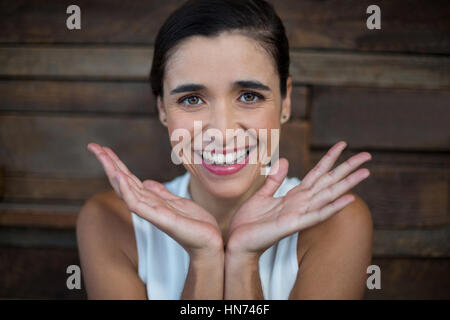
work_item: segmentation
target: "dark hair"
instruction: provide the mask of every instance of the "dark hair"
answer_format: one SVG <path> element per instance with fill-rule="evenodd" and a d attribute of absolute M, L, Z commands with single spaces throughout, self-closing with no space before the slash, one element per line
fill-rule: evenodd
<path fill-rule="evenodd" d="M 155 40 L 153 60 L 150 75 L 150 83 L 155 99 L 158 95 L 163 97 L 163 81 L 165 66 L 176 45 L 186 38 L 197 35 L 212 37 L 216 36 L 225 31 L 237 31 L 256 40 L 269 54 L 273 59 L 280 78 L 280 90 L 283 100 L 286 95 L 286 81 L 289 75 L 289 44 L 282 21 L 276 13 L 272 5 L 264 0 L 188 0 L 170 15 L 160 29 Z"/>

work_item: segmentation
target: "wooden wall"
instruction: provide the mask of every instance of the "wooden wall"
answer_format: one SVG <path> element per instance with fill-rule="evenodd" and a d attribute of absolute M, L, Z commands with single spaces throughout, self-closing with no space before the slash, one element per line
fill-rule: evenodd
<path fill-rule="evenodd" d="M 152 1 L 75 1 L 82 11 L 82 30 L 69 31 L 65 26 L 66 9 L 73 1 L 2 1 L 0 5 L 0 298 L 85 298 L 85 290 L 71 291 L 65 287 L 67 265 L 79 264 L 74 231 L 76 216 L 83 202 L 97 192 L 110 189 L 101 167 L 86 149 L 87 142 L 94 141 L 112 147 L 139 177 L 166 181 L 184 172 L 170 162 L 168 136 L 158 121 L 147 77 L 150 69 L 153 42 L 159 27 L 170 12 L 182 2 L 178 0 Z M 366 200 L 371 209 L 375 226 L 373 263 L 381 266 L 382 290 L 367 290 L 366 299 L 433 298 L 450 298 L 450 215 L 449 211 L 450 119 L 450 7 L 447 1 L 358 1 L 271 0 L 286 26 L 291 48 L 291 73 L 294 80 L 293 117 L 283 130 L 281 153 L 291 160 L 290 175 L 303 176 L 332 144 L 344 138 L 350 146 L 339 162 L 362 150 L 371 152 L 374 159 L 367 165 L 373 176 L 353 190 Z M 366 29 L 366 9 L 372 3 L 381 7 L 382 30 Z"/>

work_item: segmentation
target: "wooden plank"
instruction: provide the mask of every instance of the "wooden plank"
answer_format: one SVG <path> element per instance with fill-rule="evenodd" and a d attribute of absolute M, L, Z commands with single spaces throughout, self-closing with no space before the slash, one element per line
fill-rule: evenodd
<path fill-rule="evenodd" d="M 396 259 L 381 258 L 377 259 L 373 259 L 372 264 L 379 265 L 381 272 L 381 290 L 372 290 L 366 289 L 365 295 L 365 299 L 387 299 L 450 299 L 450 277 L 448 271 L 450 268 L 450 259 Z"/>
<path fill-rule="evenodd" d="M 83 281 L 80 290 L 69 290 L 66 285 L 66 280 L 69 275 L 66 272 L 68 266 L 73 265 L 80 265 L 78 253 L 76 249 L 70 248 L 31 248 L 9 247 L 0 247 L 0 272 L 3 276 L 0 279 L 0 296 L 5 299 L 86 299 L 86 293 Z"/>
<path fill-rule="evenodd" d="M 2 167 L 0 167 L 0 198 L 3 197 L 4 191 L 4 183 L 5 185 L 4 179 L 5 181 L 4 174 L 4 168 Z"/>
<path fill-rule="evenodd" d="M 50 0 L 45 2 L 32 0 L 23 2 L 2 2 L 0 6 L 0 42 L 7 43 L 86 43 L 90 44 L 94 43 L 147 44 L 153 43 L 157 32 L 171 12 L 181 4 L 184 0 L 148 1 L 131 0 L 127 2 L 117 0 L 111 0 L 106 3 L 101 1 L 81 0 L 76 3 L 81 8 L 81 30 L 68 30 L 66 26 L 66 20 L 68 16 L 65 9 L 71 4 L 55 0 Z"/>
<path fill-rule="evenodd" d="M 0 95 L 2 99 L 0 103 L 0 111 L 29 111 L 95 113 L 121 113 L 131 115 L 156 115 L 157 111 L 154 99 L 149 82 L 140 81 L 136 82 L 102 81 L 42 81 L 15 80 L 11 81 L 0 81 Z M 305 119 L 309 96 L 309 88 L 302 86 L 294 86 L 292 92 L 292 117 Z"/>
<path fill-rule="evenodd" d="M 74 247 L 77 243 L 65 236 L 64 230 L 71 231 L 75 229 L 77 216 L 82 205 L 75 205 L 59 204 L 47 205 L 36 203 L 0 203 L 0 225 L 3 229 L 3 235 L 1 244 L 18 245 L 29 247 L 43 247 L 47 246 L 58 247 L 62 245 L 66 247 Z M 377 258 L 450 258 L 450 225 L 443 226 L 445 227 L 426 229 L 404 229 L 400 230 L 388 229 L 374 229 L 373 256 Z M 48 230 L 62 230 L 43 234 L 38 228 L 44 228 Z M 69 241 L 62 241 L 60 237 L 66 237 Z M 17 227 L 25 227 L 28 229 L 21 229 Z"/>
<path fill-rule="evenodd" d="M 408 7 L 406 11 L 402 1 L 382 0 L 375 2 L 368 0 L 333 1 L 278 0 L 272 1 L 284 24 L 291 47 L 298 48 L 313 48 L 376 51 L 385 51 L 435 53 L 450 53 L 450 42 L 446 35 L 450 33 L 450 26 L 447 22 L 449 14 L 448 2 L 441 0 L 431 3 L 424 0 L 416 0 L 408 1 Z M 381 30 L 369 30 L 366 25 L 367 14 L 365 9 L 374 4 L 378 5 L 381 10 Z"/>
<path fill-rule="evenodd" d="M 271 0 L 285 27 L 291 48 L 312 48 L 383 51 L 435 53 L 450 53 L 450 44 L 447 36 L 450 32 L 448 21 L 449 12 L 447 0 L 436 0 L 431 2 L 424 0 L 410 0 L 406 11 L 402 1 L 380 0 L 375 3 L 381 8 L 382 30 L 369 30 L 366 26 L 366 8 L 373 3 L 369 0 L 337 1 Z M 110 0 L 106 6 L 102 1 L 82 0 L 76 1 L 82 12 L 82 29 L 73 31 L 68 30 L 65 24 L 67 3 L 55 0 L 44 1 L 4 2 L 0 3 L 0 43 L 68 43 L 153 44 L 157 33 L 164 21 L 183 1 L 179 0 L 159 1 L 131 1 Z"/>
<path fill-rule="evenodd" d="M 0 154 L 5 172 L 5 184 L 4 197 L 5 201 L 66 200 L 82 201 L 95 193 L 109 189 L 102 167 L 91 153 L 86 150 L 86 145 L 92 141 L 109 146 L 115 151 L 135 174 L 142 179 L 154 179 L 160 181 L 167 181 L 184 172 L 184 168 L 173 164 L 170 157 L 171 150 L 167 129 L 162 126 L 156 118 L 113 116 L 82 116 L 78 115 L 60 116 L 4 115 L 0 117 Z M 297 175 L 305 170 L 308 164 L 308 138 L 309 126 L 304 122 L 292 119 L 281 131 L 282 144 L 280 154 L 291 160 L 291 172 Z"/>
<path fill-rule="evenodd" d="M 84 283 L 81 290 L 67 290 L 65 284 L 67 275 L 64 270 L 70 265 L 80 265 L 77 249 L 73 248 L 36 248 L 0 247 L 0 273 L 6 276 L 0 277 L 0 297 L 10 299 L 86 299 Z M 373 259 L 372 264 L 378 265 L 381 270 L 381 290 L 366 290 L 364 299 L 450 299 L 450 293 L 448 289 L 450 285 L 450 279 L 448 272 L 450 265 L 450 259 L 400 259 L 379 258 Z"/>
<path fill-rule="evenodd" d="M 150 70 L 153 52 L 152 48 L 144 47 L 91 47 L 69 46 L 49 46 L 23 47 L 18 46 L 14 47 L 6 47 L 0 48 L 0 77 L 59 79 L 76 79 L 81 78 L 85 79 L 128 80 L 147 80 Z"/>
<path fill-rule="evenodd" d="M 0 248 L 9 246 L 25 248 L 76 248 L 77 244 L 76 233 L 75 229 L 71 228 L 69 229 L 49 227 L 26 227 L 4 226 L 0 226 Z"/>
<path fill-rule="evenodd" d="M 102 176 L 89 178 L 63 177 L 46 176 L 29 174 L 24 175 L 14 174 L 10 176 L 5 177 L 5 186 L 4 199 L 8 201 L 33 202 L 60 202 L 76 204 L 81 204 L 96 193 L 111 190 L 111 187 L 107 178 Z M 170 177 L 174 177 L 182 173 L 182 167 L 177 170 L 162 171 L 159 175 L 159 177 L 155 176 L 155 180 L 160 181 L 164 181 Z"/>
<path fill-rule="evenodd" d="M 349 53 L 337 52 L 324 52 L 309 50 L 291 51 L 291 74 L 296 83 L 316 85 L 363 86 L 409 88 L 450 88 L 450 58 L 445 56 L 438 57 L 430 56 L 390 54 Z"/>
<path fill-rule="evenodd" d="M 84 116 L 58 116 L 6 115 L 0 117 L 0 141 L 2 157 L 6 175 L 10 172 L 37 173 L 50 176 L 88 178 L 104 176 L 103 170 L 97 160 L 86 148 L 87 144 L 92 141 L 109 146 L 118 153 L 134 172 L 141 176 L 155 176 L 159 170 L 169 170 L 173 165 L 170 159 L 170 147 L 167 129 L 160 124 L 158 118 L 140 117 L 112 116 L 108 117 Z M 148 166 L 149 160 L 154 165 Z M 154 153 L 157 149 L 158 156 Z"/>
<path fill-rule="evenodd" d="M 373 256 L 377 258 L 410 258 L 414 257 L 429 258 L 450 258 L 450 225 L 439 228 L 407 229 L 403 230 L 383 229 L 375 229 L 373 243 Z"/>
<path fill-rule="evenodd" d="M 155 115 L 157 112 L 150 86 L 148 82 L 125 82 L 105 81 L 101 82 L 91 81 L 19 81 L 0 81 L 0 95 L 3 99 L 0 102 L 0 111 L 26 111 L 96 113 L 121 113 L 131 115 Z"/>
<path fill-rule="evenodd" d="M 81 205 L 50 205 L 26 203 L 0 203 L 0 226 L 27 227 L 38 227 L 62 229 L 75 229 L 77 216 L 81 208 Z"/>
<path fill-rule="evenodd" d="M 341 139 L 347 141 L 352 148 L 377 149 L 440 151 L 450 151 L 450 132 L 448 128 L 450 121 L 450 90 L 422 90 L 370 88 L 324 87 L 320 86 L 312 88 L 312 146 L 317 148 L 329 146 Z"/>
<path fill-rule="evenodd" d="M 311 102 L 311 92 L 310 87 L 293 85 L 292 89 L 291 98 L 291 118 L 305 119 L 305 118 L 309 117 L 309 113 Z"/>
<path fill-rule="evenodd" d="M 450 88 L 450 58 L 446 56 L 433 56 L 413 55 L 328 52 L 309 50 L 291 50 L 291 74 L 295 84 L 330 85 L 347 85 L 383 87 L 430 88 Z M 20 79 L 57 79 L 134 80 L 146 81 L 149 74 L 153 52 L 152 47 L 134 47 L 130 46 L 110 47 L 94 46 L 90 47 L 72 46 L 9 46 L 0 48 L 0 78 L 7 79 L 15 78 Z"/>
<path fill-rule="evenodd" d="M 283 125 L 281 129 L 280 146 L 280 152 L 278 156 L 287 158 L 289 162 L 288 176 L 294 176 L 299 177 L 303 176 L 310 165 L 310 153 L 309 149 L 310 129 L 309 123 L 305 121 L 291 120 L 289 122 Z"/>
<path fill-rule="evenodd" d="M 450 223 L 449 197 L 450 191 L 450 179 L 449 175 L 450 157 L 446 154 L 430 154 L 414 153 L 410 154 L 398 153 L 371 152 L 372 160 L 362 166 L 368 168 L 371 172 L 371 176 L 352 190 L 365 200 L 371 210 L 374 222 L 377 227 L 396 228 L 438 226 Z M 312 166 L 325 154 L 326 150 L 315 150 L 311 152 Z M 357 151 L 345 151 L 338 160 L 335 166 L 357 153 Z"/>

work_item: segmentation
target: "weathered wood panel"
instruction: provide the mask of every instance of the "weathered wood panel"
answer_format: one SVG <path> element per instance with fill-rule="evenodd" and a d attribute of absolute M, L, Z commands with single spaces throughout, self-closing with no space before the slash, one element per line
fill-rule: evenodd
<path fill-rule="evenodd" d="M 415 258 L 419 257 L 424 258 L 450 258 L 450 224 L 443 227 L 433 228 L 409 229 L 396 230 L 392 229 L 374 229 L 373 244 L 373 256 L 379 258 Z"/>
<path fill-rule="evenodd" d="M 431 56 L 358 53 L 328 52 L 302 50 L 304 51 L 291 51 L 291 73 L 295 82 L 304 84 L 323 85 L 356 86 L 411 88 L 450 88 L 450 58 L 443 56 L 437 57 Z"/>
<path fill-rule="evenodd" d="M 25 227 L 37 227 L 63 229 L 74 229 L 76 225 L 76 219 L 81 207 L 80 205 L 70 205 L 66 204 L 62 205 L 48 205 L 31 203 L 4 203 L 0 203 L 0 226 Z"/>
<path fill-rule="evenodd" d="M 372 160 L 362 166 L 368 168 L 371 172 L 371 176 L 352 190 L 365 200 L 371 210 L 374 222 L 378 227 L 392 227 L 401 228 L 423 226 L 421 227 L 444 225 L 450 223 L 449 197 L 450 187 L 449 169 L 450 165 L 450 157 L 446 154 L 425 155 L 419 154 L 371 152 Z M 311 154 L 312 162 L 317 163 L 326 151 L 314 150 Z M 338 165 L 356 153 L 356 151 L 345 151 L 335 164 Z"/>
<path fill-rule="evenodd" d="M 29 111 L 95 113 L 121 113 L 131 115 L 156 115 L 157 110 L 149 82 L 91 81 L 51 81 L 8 80 L 0 82 L 0 95 L 2 99 L 0 103 L 0 111 Z M 305 118 L 309 101 L 309 88 L 302 86 L 293 86 L 292 93 L 292 116 L 296 118 Z"/>
<path fill-rule="evenodd" d="M 347 85 L 383 87 L 442 88 L 450 88 L 450 58 L 446 56 L 434 56 L 389 54 L 326 52 L 309 50 L 305 51 L 293 50 L 291 54 L 291 74 L 295 84 L 332 85 Z M 108 47 L 94 46 L 90 47 L 72 46 L 13 46 L 0 48 L 0 78 L 49 79 L 73 79 L 132 80 L 147 81 L 149 73 L 153 51 L 152 47 Z"/>
<path fill-rule="evenodd" d="M 158 171 L 169 170 L 171 166 L 169 137 L 167 133 L 167 129 L 160 124 L 158 119 L 146 117 L 128 117 L 124 116 L 112 117 L 66 116 L 34 116 L 30 115 L 22 116 L 9 115 L 0 117 L 0 149 L 5 170 L 17 172 L 47 174 L 51 176 L 82 177 L 103 176 L 103 170 L 97 160 L 87 149 L 87 144 L 92 141 L 104 145 L 108 145 L 119 154 L 132 170 L 141 176 L 155 176 Z"/>
<path fill-rule="evenodd" d="M 402 1 L 381 0 L 376 3 L 381 9 L 382 30 L 368 30 L 366 26 L 366 8 L 374 2 L 368 0 L 338 1 L 271 0 L 284 23 L 291 47 L 296 48 L 335 48 L 353 50 L 388 51 L 435 53 L 450 53 L 450 47 L 448 18 L 449 14 L 448 2 L 444 0 L 434 1 L 418 0 L 408 1 L 407 8 Z M 69 31 L 66 27 L 66 9 L 69 3 L 54 0 L 50 1 L 5 1 L 0 4 L 0 43 L 88 43 L 153 44 L 158 30 L 170 13 L 181 4 L 183 0 L 157 1 L 89 1 L 81 0 L 76 2 L 81 9 L 82 30 Z"/>
<path fill-rule="evenodd" d="M 83 282 L 81 290 L 68 290 L 66 286 L 66 268 L 70 265 L 80 265 L 77 250 L 73 248 L 36 248 L 0 247 L 0 273 L 9 276 L 0 278 L 0 297 L 16 299 L 86 299 L 86 294 Z M 450 279 L 448 272 L 450 265 L 450 259 L 395 259 L 379 258 L 373 259 L 372 264 L 378 265 L 381 270 L 381 290 L 366 290 L 364 299 L 450 299 Z"/>
<path fill-rule="evenodd" d="M 110 190 L 112 189 L 106 176 L 98 176 L 90 178 L 66 177 L 59 177 L 30 174 L 16 174 L 12 173 L 5 178 L 5 189 L 3 195 L 3 200 L 8 201 L 35 202 L 36 204 L 41 203 L 53 203 L 57 202 L 79 204 L 99 192 Z M 158 181 L 165 181 L 182 174 L 184 169 L 180 167 L 174 167 L 172 170 L 162 171 L 153 178 Z"/>
<path fill-rule="evenodd" d="M 308 122 L 300 121 L 291 121 L 285 124 L 284 124 L 281 130 L 280 145 L 280 152 L 278 156 L 287 158 L 289 162 L 288 176 L 292 176 L 300 177 L 306 174 L 307 169 L 310 165 L 310 152 L 309 148 L 310 130 L 310 126 Z"/>
<path fill-rule="evenodd" d="M 284 24 L 291 46 L 297 48 L 335 48 L 349 50 L 414 52 L 433 53 L 450 53 L 450 40 L 447 36 L 450 32 L 450 26 L 448 22 L 450 11 L 448 4 L 444 1 L 435 1 L 431 3 L 424 0 L 418 0 L 408 1 L 407 7 L 402 0 L 383 0 L 374 2 L 369 0 L 342 1 L 336 0 L 319 1 L 285 0 L 272 1 Z M 377 4 L 381 10 L 381 30 L 369 30 L 366 25 L 366 20 L 369 15 L 366 12 L 367 6 Z"/>
<path fill-rule="evenodd" d="M 40 228 L 74 231 L 76 224 L 76 219 L 82 205 L 56 204 L 52 205 L 13 203 L 0 203 L 0 224 L 3 228 L 0 240 L 0 245 L 20 245 L 25 247 L 62 246 L 75 246 L 75 238 L 68 242 L 61 241 L 61 234 L 67 237 L 62 233 L 42 234 L 32 229 L 20 232 L 17 227 Z M 372 255 L 377 258 L 450 258 L 450 225 L 441 227 L 422 229 L 380 229 L 375 225 Z"/>
<path fill-rule="evenodd" d="M 365 295 L 365 299 L 439 299 L 450 299 L 450 276 L 448 270 L 450 270 L 450 259 L 373 259 L 372 264 L 379 265 L 381 272 L 381 290 L 370 290 L 366 289 Z"/>
<path fill-rule="evenodd" d="M 89 113 L 112 113 L 134 115 L 155 115 L 157 111 L 154 101 L 149 82 L 85 81 L 38 81 L 28 80 L 22 81 L 18 80 L 8 81 L 0 81 L 0 95 L 2 98 L 0 102 L 0 111 L 8 111 L 27 112 L 31 111 L 48 112 L 56 112 L 61 113 L 66 112 Z"/>
<path fill-rule="evenodd" d="M 449 110 L 450 102 L 450 90 L 420 90 L 369 88 L 321 87 L 314 87 L 312 93 L 313 97 L 311 123 L 312 121 L 312 147 L 325 147 L 330 146 L 339 140 L 346 140 L 352 148 L 406 150 L 450 151 L 450 114 Z"/>
<path fill-rule="evenodd" d="M 161 181 L 167 181 L 183 172 L 182 166 L 176 166 L 171 162 L 170 155 L 171 150 L 167 131 L 156 118 L 115 116 L 105 117 L 94 117 L 74 115 L 68 116 L 31 116 L 2 115 L 0 119 L 0 154 L 2 161 L 1 165 L 5 170 L 5 188 L 3 196 L 6 201 L 29 200 L 61 199 L 81 200 L 86 199 L 87 194 L 95 190 L 102 191 L 107 185 L 101 165 L 85 147 L 91 141 L 112 147 L 135 174 L 143 179 L 155 179 Z M 291 121 L 282 129 L 280 155 L 288 158 L 292 164 L 290 173 L 300 175 L 309 164 L 308 147 L 309 126 L 305 122 Z"/>
<path fill-rule="evenodd" d="M 153 49 L 149 47 L 117 47 L 113 48 L 109 47 L 57 46 L 17 46 L 15 47 L 6 47 L 0 48 L 0 76 L 4 77 L 41 78 L 63 79 L 68 78 L 130 80 L 147 80 L 150 71 Z"/>
<path fill-rule="evenodd" d="M 65 273 L 69 265 L 80 265 L 78 254 L 77 250 L 72 248 L 32 248 L 0 247 L 0 273 L 3 275 L 0 278 L 0 297 L 8 299 L 86 299 L 86 292 L 83 282 L 81 286 L 81 290 L 69 290 L 66 285 L 66 281 L 69 274 Z"/>

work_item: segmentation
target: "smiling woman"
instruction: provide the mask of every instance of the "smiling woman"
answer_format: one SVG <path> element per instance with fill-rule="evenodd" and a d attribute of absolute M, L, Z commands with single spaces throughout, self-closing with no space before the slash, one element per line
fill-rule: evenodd
<path fill-rule="evenodd" d="M 218 299 L 361 298 L 364 291 L 366 270 L 371 258 L 372 222 L 367 207 L 360 198 L 347 192 L 369 176 L 369 170 L 357 168 L 372 157 L 366 152 L 358 153 L 333 170 L 333 165 L 346 146 L 345 142 L 337 142 L 311 171 L 301 180 L 296 177 L 287 177 L 288 160 L 276 158 L 279 143 L 277 134 L 260 134 L 266 132 L 278 132 L 290 117 L 292 80 L 289 74 L 289 47 L 283 24 L 271 5 L 262 0 L 199 0 L 186 2 L 168 17 L 157 35 L 150 79 L 161 122 L 167 128 L 173 148 L 181 141 L 184 149 L 177 155 L 188 172 L 164 184 L 151 180 L 142 181 L 132 174 L 111 149 L 92 143 L 88 146 L 102 164 L 115 193 L 99 194 L 87 202 L 80 213 L 77 224 L 77 238 L 89 298 Z M 186 133 L 179 140 L 171 138 L 181 130 Z"/>

